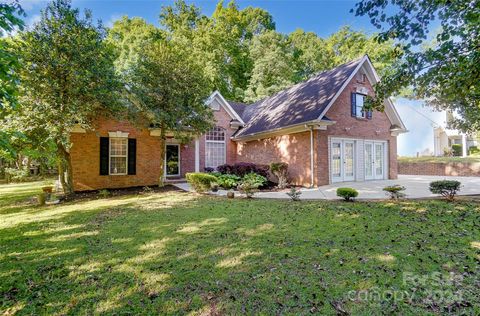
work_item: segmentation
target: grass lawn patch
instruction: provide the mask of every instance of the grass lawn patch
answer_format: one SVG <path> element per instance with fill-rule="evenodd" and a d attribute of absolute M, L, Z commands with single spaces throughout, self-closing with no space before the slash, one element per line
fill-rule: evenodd
<path fill-rule="evenodd" d="M 51 206 L 37 207 L 27 203 L 26 199 L 40 190 L 41 183 L 0 185 L 0 309 L 5 314 L 173 314 L 205 315 L 210 314 L 305 314 L 314 313 L 332 315 L 344 313 L 368 315 L 375 314 L 394 314 L 411 315 L 444 313 L 461 314 L 476 314 L 480 312 L 479 292 L 480 272 L 480 204 L 473 201 L 459 201 L 452 203 L 441 201 L 364 202 L 348 203 L 344 202 L 228 199 L 196 195 L 183 192 L 160 192 L 117 196 L 95 200 L 79 200 Z"/>

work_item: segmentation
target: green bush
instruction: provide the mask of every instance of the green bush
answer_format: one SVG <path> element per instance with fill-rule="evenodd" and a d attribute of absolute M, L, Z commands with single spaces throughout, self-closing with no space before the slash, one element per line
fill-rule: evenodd
<path fill-rule="evenodd" d="M 475 155 L 480 153 L 480 149 L 476 146 L 470 146 L 469 149 L 469 155 Z"/>
<path fill-rule="evenodd" d="M 239 176 L 231 174 L 220 174 L 219 176 L 218 174 L 216 181 L 218 185 L 219 186 L 227 190 L 237 187 L 241 179 Z"/>
<path fill-rule="evenodd" d="M 201 193 L 208 191 L 211 189 L 211 183 L 217 182 L 218 184 L 218 181 L 216 177 L 210 174 L 204 173 L 187 173 L 186 175 L 186 179 L 187 181 L 192 187 L 196 192 Z"/>
<path fill-rule="evenodd" d="M 450 201 L 454 200 L 455 196 L 460 190 L 461 184 L 459 181 L 453 180 L 441 180 L 439 181 L 435 181 L 431 182 L 429 188 L 432 193 L 436 194 L 440 194 L 445 197 Z"/>
<path fill-rule="evenodd" d="M 406 190 L 404 189 L 407 189 L 403 186 L 399 185 L 395 185 L 391 186 L 388 186 L 382 189 L 385 191 L 387 195 L 389 195 L 391 199 L 397 199 L 405 197 L 405 193 L 401 192 Z"/>
<path fill-rule="evenodd" d="M 462 145 L 460 144 L 454 144 L 450 147 L 452 148 L 453 156 L 462 156 Z"/>
<path fill-rule="evenodd" d="M 278 179 L 278 188 L 283 189 L 288 185 L 288 164 L 283 162 L 274 162 L 270 164 L 270 170 Z"/>
<path fill-rule="evenodd" d="M 255 173 L 248 173 L 250 174 L 246 174 L 243 178 L 242 181 L 247 181 L 251 183 L 257 185 L 258 183 L 258 187 L 260 187 L 267 183 L 267 181 L 266 177 L 263 176 Z"/>
<path fill-rule="evenodd" d="M 14 182 L 24 182 L 29 180 L 29 178 L 30 174 L 28 169 L 26 168 L 17 169 L 15 168 L 5 168 L 5 175 L 7 183 Z"/>
<path fill-rule="evenodd" d="M 254 193 L 258 190 L 258 188 L 267 182 L 267 179 L 264 177 L 255 173 L 249 173 L 244 176 L 241 183 L 238 186 L 239 191 L 243 193 L 249 198 L 253 197 Z"/>
<path fill-rule="evenodd" d="M 102 190 L 99 190 L 97 194 L 98 198 L 106 198 L 110 196 L 111 195 L 110 191 L 105 189 L 100 189 Z"/>
<path fill-rule="evenodd" d="M 358 191 L 352 188 L 338 188 L 336 192 L 337 196 L 341 197 L 345 199 L 345 201 L 351 201 L 356 197 L 358 196 Z"/>

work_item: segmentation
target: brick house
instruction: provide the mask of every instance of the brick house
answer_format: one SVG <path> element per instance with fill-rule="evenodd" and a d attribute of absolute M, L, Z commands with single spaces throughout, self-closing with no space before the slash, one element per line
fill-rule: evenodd
<path fill-rule="evenodd" d="M 219 92 L 214 92 L 207 101 L 214 113 L 215 127 L 204 135 L 199 136 L 189 143 L 182 143 L 170 136 L 167 140 L 165 157 L 159 157 L 159 129 L 135 126 L 126 121 L 116 121 L 108 119 L 99 119 L 93 132 L 77 128 L 71 134 L 71 149 L 74 189 L 78 191 L 137 186 L 156 185 L 160 172 L 160 159 L 165 159 L 165 180 L 182 179 L 187 172 L 203 171 L 207 167 L 214 168 L 224 163 L 249 162 L 264 164 L 281 161 L 288 163 L 291 183 L 306 186 L 316 186 L 345 181 L 365 181 L 377 179 L 395 179 L 397 175 L 397 135 L 407 131 L 391 101 L 386 99 L 384 112 L 363 110 L 364 96 L 373 94 L 372 86 L 380 80 L 368 57 L 358 59 L 321 73 L 305 81 L 250 105 L 225 100 Z"/>

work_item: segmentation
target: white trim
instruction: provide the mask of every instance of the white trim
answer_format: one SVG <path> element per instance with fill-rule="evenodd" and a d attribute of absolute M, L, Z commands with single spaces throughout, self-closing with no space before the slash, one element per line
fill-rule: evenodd
<path fill-rule="evenodd" d="M 114 176 L 128 175 L 128 138 L 124 137 L 109 137 L 109 146 L 108 165 L 108 169 L 109 175 Z M 119 139 L 126 140 L 126 155 L 112 155 L 111 152 L 111 140 L 114 139 Z M 125 157 L 125 164 L 126 162 L 125 169 L 125 173 L 112 173 L 111 170 L 111 158 L 114 157 L 118 157 L 122 158 Z M 128 132 L 127 135 L 128 137 Z"/>
<path fill-rule="evenodd" d="M 337 92 L 329 103 L 319 116 L 319 120 L 323 118 L 327 114 L 328 110 L 332 107 L 334 103 L 363 66 L 366 61 L 369 69 L 365 69 L 367 76 L 370 81 L 370 74 L 374 75 L 373 76 L 373 85 L 379 82 L 380 78 L 377 73 L 367 54 L 361 60 L 358 65 L 349 77 Z M 384 101 L 385 107 L 385 112 L 388 118 L 392 124 L 396 124 L 401 127 L 401 131 L 395 131 L 395 136 L 401 133 L 408 132 L 404 124 L 394 106 L 390 98 L 388 98 Z"/>
<path fill-rule="evenodd" d="M 110 138 L 128 138 L 129 134 L 128 132 L 117 131 L 115 132 L 108 132 Z"/>
<path fill-rule="evenodd" d="M 166 143 L 165 146 L 164 168 L 164 170 L 165 178 L 170 177 L 176 177 L 180 176 L 181 172 L 181 156 L 180 144 L 176 143 Z M 176 146 L 178 151 L 178 173 L 176 174 L 167 174 L 167 159 L 166 161 L 167 155 L 167 146 Z"/>
<path fill-rule="evenodd" d="M 205 135 L 205 153 L 204 151 L 205 156 L 205 160 L 204 167 L 209 168 L 216 168 L 219 166 L 218 165 L 214 167 L 210 166 L 207 165 L 207 144 L 223 144 L 224 146 L 223 151 L 224 157 L 223 163 L 219 164 L 222 165 L 227 163 L 227 140 L 226 129 L 220 126 L 214 126 L 221 129 L 222 129 L 224 133 L 224 139 L 223 141 L 217 140 L 208 140 L 207 137 L 208 131 Z"/>
<path fill-rule="evenodd" d="M 332 125 L 336 123 L 335 121 L 323 120 L 314 120 L 306 122 L 300 123 L 278 128 L 272 129 L 267 131 L 250 134 L 244 135 L 237 137 L 232 137 L 232 140 L 237 141 L 247 141 L 267 138 L 280 135 L 286 135 L 301 132 L 307 131 L 309 130 L 308 126 L 314 125 L 314 129 L 322 130 L 326 130 L 328 125 Z"/>
<path fill-rule="evenodd" d="M 367 55 L 365 55 L 359 63 L 355 69 L 344 83 L 331 100 L 322 112 L 318 118 L 318 120 L 322 119 L 337 99 L 350 82 L 355 76 L 358 71 L 362 66 L 364 62 L 368 59 Z"/>
<path fill-rule="evenodd" d="M 213 101 L 215 97 L 219 97 L 221 104 L 227 112 L 232 118 L 237 120 L 243 124 L 244 125 L 245 125 L 244 121 L 242 119 L 230 105 L 226 99 L 222 96 L 218 90 L 214 92 L 213 92 L 207 100 L 205 104 L 210 105 L 212 101 Z"/>
<path fill-rule="evenodd" d="M 328 136 L 328 165 L 329 183 L 349 182 L 352 181 L 359 182 L 375 180 L 379 180 L 380 179 L 375 177 L 375 170 L 372 170 L 373 174 L 373 178 L 369 179 L 366 179 L 365 166 L 365 143 L 372 143 L 372 150 L 374 150 L 375 143 L 381 143 L 383 146 L 383 174 L 381 179 L 389 179 L 390 172 L 389 163 L 389 141 L 376 139 L 368 139 L 339 136 Z M 354 143 L 354 175 L 353 180 L 344 178 L 344 168 L 343 164 L 344 148 L 344 143 L 345 141 Z M 341 167 L 341 174 L 340 178 L 334 178 L 332 174 L 332 142 L 340 142 Z M 363 143 L 362 149 L 363 151 L 361 154 L 358 150 L 361 143 Z M 371 159 L 375 160 L 374 152 Z M 359 155 L 364 155 L 362 160 Z M 358 176 L 360 172 L 361 177 Z"/>
<path fill-rule="evenodd" d="M 195 172 L 199 172 L 200 170 L 200 142 L 198 136 L 195 140 Z"/>

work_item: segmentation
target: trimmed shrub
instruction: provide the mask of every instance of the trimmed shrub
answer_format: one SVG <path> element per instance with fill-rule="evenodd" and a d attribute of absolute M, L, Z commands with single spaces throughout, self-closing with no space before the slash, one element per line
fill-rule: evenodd
<path fill-rule="evenodd" d="M 270 166 L 270 170 L 278 179 L 278 188 L 281 189 L 285 189 L 288 184 L 288 164 L 283 162 L 277 162 L 275 163 L 271 163 Z"/>
<path fill-rule="evenodd" d="M 404 186 L 398 185 L 394 185 L 392 186 L 388 186 L 382 189 L 386 192 L 386 195 L 390 196 L 391 199 L 397 199 L 402 198 L 406 196 L 402 191 L 405 191 L 406 188 Z"/>
<path fill-rule="evenodd" d="M 462 145 L 460 144 L 454 144 L 451 146 L 452 150 L 453 156 L 462 156 Z"/>
<path fill-rule="evenodd" d="M 187 173 L 186 175 L 186 179 L 187 181 L 192 187 L 196 192 L 201 193 L 208 191 L 211 189 L 211 183 L 216 182 L 217 182 L 217 178 L 214 176 L 210 174 L 204 173 Z"/>
<path fill-rule="evenodd" d="M 469 155 L 475 155 L 479 153 L 480 153 L 480 149 L 476 146 L 470 146 L 469 149 Z"/>
<path fill-rule="evenodd" d="M 217 171 L 223 174 L 231 174 L 236 175 L 240 177 L 243 177 L 247 174 L 251 173 L 255 173 L 265 177 L 267 177 L 269 168 L 267 165 L 262 165 L 251 163 L 246 163 L 242 162 L 240 163 L 236 163 L 232 165 L 227 164 L 221 165 L 217 167 Z"/>
<path fill-rule="evenodd" d="M 337 196 L 344 198 L 345 201 L 353 201 L 354 198 L 358 196 L 358 191 L 352 188 L 344 187 L 346 188 L 338 188 L 336 192 Z"/>
<path fill-rule="evenodd" d="M 268 181 L 265 177 L 264 177 L 255 173 L 250 173 L 246 175 L 245 175 L 241 182 L 238 186 L 238 188 L 240 192 L 245 194 L 247 198 L 252 198 L 255 192 L 258 191 L 258 188 Z"/>
<path fill-rule="evenodd" d="M 438 181 L 435 181 L 431 182 L 429 188 L 432 193 L 436 194 L 440 194 L 446 198 L 450 201 L 454 200 L 456 194 L 460 191 L 461 185 L 462 184 L 458 181 L 454 180 L 442 180 Z"/>
<path fill-rule="evenodd" d="M 292 187 L 289 192 L 285 193 L 293 200 L 291 201 L 298 201 L 300 200 L 300 196 L 302 193 L 301 191 L 294 187 Z"/>
<path fill-rule="evenodd" d="M 216 177 L 217 179 L 216 181 L 218 185 L 219 186 L 223 188 L 228 190 L 234 188 L 236 188 L 240 182 L 241 178 L 241 177 L 238 176 L 233 174 L 221 174 Z"/>
<path fill-rule="evenodd" d="M 17 169 L 15 168 L 5 168 L 4 172 L 5 172 L 6 183 L 15 182 L 24 182 L 29 180 L 29 178 L 30 174 L 28 169 L 26 168 Z"/>

